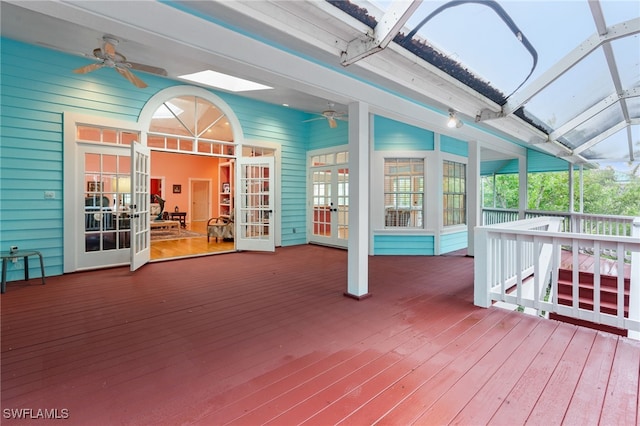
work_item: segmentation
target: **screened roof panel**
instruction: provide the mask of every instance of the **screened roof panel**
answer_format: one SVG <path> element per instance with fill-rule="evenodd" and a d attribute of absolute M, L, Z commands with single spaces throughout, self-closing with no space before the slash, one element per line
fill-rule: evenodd
<path fill-rule="evenodd" d="M 636 131 L 621 131 L 614 136 L 616 125 L 628 128 L 640 109 L 638 98 L 626 97 L 616 89 L 616 84 L 633 95 L 640 91 L 640 2 L 635 0 L 511 1 L 485 2 L 423 1 L 407 22 L 401 34 L 408 35 L 415 29 L 414 39 L 423 42 L 457 62 L 461 68 L 472 72 L 476 77 L 507 97 L 507 106 L 514 90 L 524 83 L 512 97 L 517 100 L 520 93 L 526 93 L 538 77 L 552 76 L 547 84 L 524 103 L 525 116 L 533 123 L 541 123 L 553 138 L 573 149 L 587 160 L 607 158 L 619 161 L 640 160 L 635 155 L 635 148 L 640 142 Z M 393 2 L 384 0 L 350 0 L 365 10 L 379 22 Z M 588 40 L 598 46 L 574 65 L 567 56 Z M 537 55 L 537 64 L 530 77 L 524 82 L 533 64 L 533 54 L 526 47 L 527 40 Z M 616 36 L 623 30 L 622 37 L 605 41 L 598 45 L 598 37 Z M 607 49 L 611 49 L 613 61 L 607 61 Z M 625 23 L 611 33 L 609 28 Z M 407 4 L 409 0 L 397 0 Z M 609 142 L 615 146 L 608 149 Z"/>
<path fill-rule="evenodd" d="M 631 118 L 640 118 L 640 96 L 635 96 L 637 97 L 627 98 L 626 100 L 626 104 Z"/>
<path fill-rule="evenodd" d="M 615 158 L 629 152 L 629 148 L 627 134 L 627 130 L 626 128 L 619 131 L 609 138 L 607 139 L 606 144 L 604 143 L 599 144 L 585 151 L 585 155 L 598 160 L 610 158 Z M 636 142 L 635 151 L 636 155 L 640 153 L 640 145 Z M 638 133 L 636 130 L 635 140 L 638 141 Z M 639 126 L 633 126 L 637 128 Z"/>
<path fill-rule="evenodd" d="M 622 84 L 622 89 L 627 90 L 636 87 L 640 84 L 640 35 L 636 35 L 616 40 L 611 43 L 616 63 Z M 634 55 L 628 53 L 636 51 Z"/>
<path fill-rule="evenodd" d="M 601 134 L 605 131 L 624 121 L 623 120 L 622 110 L 618 101 L 610 106 L 575 128 L 563 136 L 567 143 L 572 148 L 576 148 Z"/>
<path fill-rule="evenodd" d="M 592 106 L 602 99 L 614 93 L 615 88 L 610 76 L 603 53 L 599 51 L 595 51 L 564 74 L 535 96 L 525 105 L 525 109 L 553 129 L 560 127 L 583 111 Z"/>

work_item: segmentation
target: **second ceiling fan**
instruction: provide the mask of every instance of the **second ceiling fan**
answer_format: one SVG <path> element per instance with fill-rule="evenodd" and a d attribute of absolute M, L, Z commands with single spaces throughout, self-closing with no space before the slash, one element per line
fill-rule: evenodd
<path fill-rule="evenodd" d="M 341 120 L 346 121 L 346 112 L 339 112 L 334 110 L 334 104 L 329 102 L 328 107 L 330 108 L 317 115 L 321 115 L 322 117 L 315 118 L 303 121 L 308 122 L 317 120 L 326 119 L 328 123 L 330 128 L 337 128 L 337 120 Z"/>

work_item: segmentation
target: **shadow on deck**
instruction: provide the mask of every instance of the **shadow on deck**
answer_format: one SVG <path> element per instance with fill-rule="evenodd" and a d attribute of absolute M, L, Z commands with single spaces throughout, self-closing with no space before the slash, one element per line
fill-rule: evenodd
<path fill-rule="evenodd" d="M 640 342 L 580 327 L 493 308 L 483 309 L 473 306 L 473 259 L 463 256 L 415 257 L 370 257 L 370 298 L 359 302 L 345 297 L 347 251 L 310 245 L 281 248 L 274 253 L 237 253 L 151 264 L 132 274 L 124 267 L 48 278 L 46 286 L 11 282 L 2 298 L 2 407 L 4 423 L 23 409 L 35 416 L 40 408 L 69 414 L 65 424 L 215 425 L 298 424 L 488 424 L 638 424 Z"/>

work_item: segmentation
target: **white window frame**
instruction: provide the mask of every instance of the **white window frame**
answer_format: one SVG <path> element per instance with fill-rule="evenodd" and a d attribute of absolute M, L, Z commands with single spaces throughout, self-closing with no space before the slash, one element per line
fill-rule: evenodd
<path fill-rule="evenodd" d="M 374 151 L 371 170 L 380 172 L 371 173 L 370 205 L 372 230 L 376 235 L 405 233 L 416 234 L 433 235 L 438 226 L 439 210 L 442 202 L 429 202 L 436 199 L 440 191 L 434 184 L 438 181 L 436 171 L 442 167 L 436 167 L 438 155 L 435 151 Z M 385 159 L 408 158 L 422 159 L 424 163 L 424 191 L 423 224 L 422 228 L 410 227 L 385 227 L 384 173 Z"/>

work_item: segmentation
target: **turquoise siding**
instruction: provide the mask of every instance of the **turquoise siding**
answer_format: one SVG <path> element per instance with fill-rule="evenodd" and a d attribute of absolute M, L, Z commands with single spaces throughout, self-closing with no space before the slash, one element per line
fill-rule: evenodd
<path fill-rule="evenodd" d="M 85 75 L 73 74 L 72 70 L 88 63 L 87 59 L 2 38 L 0 81 L 2 100 L 0 111 L 0 249 L 7 250 L 11 244 L 24 249 L 37 249 L 43 251 L 47 276 L 62 274 L 63 268 L 63 197 L 68 195 L 63 194 L 63 112 L 73 112 L 135 122 L 146 102 L 160 90 L 183 83 L 148 74 L 142 76 L 149 87 L 140 91 L 111 69 L 101 69 Z M 279 143 L 282 147 L 282 245 L 302 244 L 307 240 L 304 232 L 292 233 L 293 226 L 301 231 L 305 229 L 305 172 L 308 126 L 302 123 L 309 115 L 298 111 L 249 100 L 234 95 L 215 93 L 231 105 L 238 116 L 246 138 Z M 23 266 L 21 261 L 9 267 L 8 280 L 22 279 Z M 55 199 L 44 199 L 44 191 L 54 191 Z M 31 276 L 39 276 L 35 261 Z"/>
<path fill-rule="evenodd" d="M 430 131 L 399 122 L 379 116 L 375 116 L 374 121 L 374 148 L 376 151 L 405 150 L 434 150 L 434 133 Z"/>
<path fill-rule="evenodd" d="M 440 253 L 443 254 L 466 248 L 468 247 L 468 232 L 466 231 L 456 233 L 448 234 L 442 234 L 440 238 Z"/>
<path fill-rule="evenodd" d="M 569 163 L 559 158 L 533 150 L 527 149 L 527 168 L 529 173 L 544 172 L 567 171 Z M 513 174 L 519 172 L 519 161 L 516 159 L 504 160 L 485 161 L 481 163 L 481 175 L 485 176 L 494 174 Z"/>
<path fill-rule="evenodd" d="M 440 140 L 440 148 L 441 152 L 444 152 L 457 155 L 464 157 L 468 157 L 468 142 L 464 141 L 444 135 L 441 135 Z"/>
<path fill-rule="evenodd" d="M 503 160 L 483 161 L 481 164 L 481 175 L 484 176 L 495 174 L 507 174 L 518 173 L 519 169 L 519 161 L 516 159 L 512 159 L 508 160 Z"/>
<path fill-rule="evenodd" d="M 426 235 L 374 235 L 374 255 L 434 255 L 435 249 L 434 237 Z"/>
<path fill-rule="evenodd" d="M 329 126 L 326 119 L 319 120 L 316 120 L 306 123 L 309 130 L 309 139 L 308 150 L 313 150 L 326 148 L 348 144 L 348 123 L 345 121 L 337 121 L 338 126 L 332 129 Z M 309 115 L 307 119 L 320 118 L 316 115 Z"/>
<path fill-rule="evenodd" d="M 541 172 L 564 171 L 568 171 L 569 166 L 568 162 L 559 158 L 533 150 L 527 149 L 527 164 L 529 173 Z"/>

